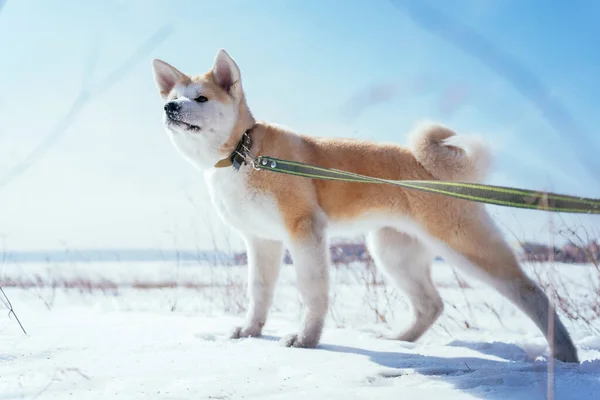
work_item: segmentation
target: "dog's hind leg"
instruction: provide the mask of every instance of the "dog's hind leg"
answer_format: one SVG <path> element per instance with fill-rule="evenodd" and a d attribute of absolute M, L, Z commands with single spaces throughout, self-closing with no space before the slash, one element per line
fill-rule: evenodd
<path fill-rule="evenodd" d="M 460 255 L 453 253 L 447 253 L 448 260 L 459 267 L 463 267 L 475 276 L 493 287 L 501 294 L 508 299 L 530 318 L 544 335 L 548 342 L 551 354 L 557 359 L 566 362 L 578 362 L 577 351 L 567 330 L 554 309 L 551 309 L 548 297 L 534 281 L 527 276 L 519 264 L 513 251 L 505 241 L 488 214 L 480 208 L 473 207 L 468 214 L 468 218 L 463 218 L 458 222 L 459 229 L 454 225 L 449 225 L 437 223 L 430 226 L 432 232 L 444 241 Z"/>
<path fill-rule="evenodd" d="M 414 314 L 414 319 L 412 323 L 404 332 L 392 335 L 386 338 L 412 342 L 418 339 L 432 326 L 443 311 L 444 306 L 441 298 L 431 279 L 431 264 L 434 256 L 415 238 L 392 228 L 383 228 L 369 234 L 367 238 L 367 244 L 376 264 L 393 283 L 406 294 L 412 306 Z"/>

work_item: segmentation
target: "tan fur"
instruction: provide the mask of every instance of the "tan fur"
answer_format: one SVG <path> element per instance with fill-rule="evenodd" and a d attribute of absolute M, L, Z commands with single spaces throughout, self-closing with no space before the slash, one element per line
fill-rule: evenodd
<path fill-rule="evenodd" d="M 468 226 L 481 208 L 479 204 L 392 186 L 322 180 L 309 180 L 305 178 L 253 170 L 250 183 L 261 190 L 274 194 L 291 229 L 295 226 L 295 220 L 312 214 L 317 207 L 325 212 L 334 221 L 350 220 L 371 213 L 391 211 L 399 215 L 412 217 L 435 231 L 445 241 L 451 238 L 446 233 L 454 234 L 453 226 Z M 409 149 L 403 146 L 355 140 L 314 138 L 293 133 L 261 122 L 254 126 L 252 134 L 256 144 L 251 150 L 256 154 L 274 155 L 279 158 L 310 163 L 329 168 L 336 168 L 355 173 L 387 179 L 429 180 L 436 178 L 419 163 Z"/>
<path fill-rule="evenodd" d="M 440 124 L 430 122 L 418 124 L 409 135 L 409 144 L 417 160 L 437 178 L 443 180 L 448 180 L 472 182 L 478 182 L 484 179 L 490 168 L 490 159 L 489 150 L 483 141 L 471 137 L 468 143 L 461 143 L 460 139 L 453 130 Z"/>
<path fill-rule="evenodd" d="M 324 316 L 323 306 L 327 304 L 326 293 L 322 292 L 327 280 L 322 269 L 304 263 L 321 263 L 325 257 L 322 235 L 328 224 L 341 224 L 380 217 L 390 225 L 378 230 L 372 241 L 376 257 L 400 286 L 404 285 L 421 318 L 406 334 L 395 336 L 404 340 L 416 340 L 435 320 L 441 311 L 441 302 L 429 276 L 430 250 L 446 251 L 454 261 L 468 267 L 474 275 L 485 280 L 523 310 L 548 337 L 554 336 L 553 350 L 559 359 L 577 361 L 576 351 L 566 331 L 556 315 L 554 331 L 548 332 L 545 319 L 550 313 L 545 295 L 524 273 L 512 251 L 495 226 L 482 204 L 388 185 L 317 180 L 265 171 L 258 171 L 247 166 L 247 180 L 239 190 L 248 190 L 254 198 L 259 193 L 274 201 L 290 241 L 301 260 L 297 268 L 299 276 L 319 283 L 321 291 L 311 292 L 306 286 L 300 289 L 312 312 L 307 313 L 307 324 L 298 338 L 288 340 L 287 344 L 310 348 L 318 342 Z M 373 141 L 333 138 L 318 138 L 296 133 L 263 121 L 256 122 L 242 94 L 235 98 L 217 85 L 211 72 L 190 80 L 202 83 L 211 98 L 224 103 L 237 102 L 238 112 L 234 127 L 217 157 L 228 157 L 246 130 L 251 129 L 252 153 L 314 164 L 380 178 L 400 180 L 422 180 L 443 179 L 473 181 L 482 181 L 490 166 L 488 150 L 480 143 L 462 146 L 456 142 L 457 136 L 451 129 L 438 124 L 419 125 L 410 135 L 410 146 L 379 143 Z M 265 308 L 250 312 L 260 316 L 253 319 L 246 328 L 237 331 L 237 337 L 241 337 L 240 332 L 260 332 L 265 318 Z M 419 228 L 413 233 L 401 233 L 397 228 L 406 219 Z M 395 265 L 403 256 L 402 249 L 392 246 L 406 246 L 405 260 L 415 265 Z M 323 255 L 309 254 L 313 243 Z M 262 295 L 264 304 L 270 304 L 270 292 Z M 256 252 L 269 246 L 257 242 Z M 424 297 L 418 288 L 427 288 L 428 297 Z M 255 255 L 253 259 L 260 263 L 260 255 Z M 403 275 L 409 279 L 402 284 Z M 269 280 L 269 291 L 273 283 Z"/>

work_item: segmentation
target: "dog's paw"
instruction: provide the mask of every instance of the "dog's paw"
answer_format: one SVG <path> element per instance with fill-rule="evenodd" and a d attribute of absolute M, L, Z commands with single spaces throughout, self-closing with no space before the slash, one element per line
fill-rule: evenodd
<path fill-rule="evenodd" d="M 407 332 L 397 333 L 376 333 L 374 338 L 385 340 L 403 342 L 411 343 L 416 342 L 417 338 L 412 332 L 408 331 Z"/>
<path fill-rule="evenodd" d="M 409 340 L 412 339 L 406 335 L 402 334 L 388 333 L 375 333 L 374 336 L 376 338 L 382 340 L 396 341 L 401 348 L 411 349 L 415 348 L 419 345 L 413 340 Z"/>
<path fill-rule="evenodd" d="M 578 356 L 577 351 L 574 347 L 570 346 L 563 346 L 560 348 L 555 349 L 553 356 L 555 359 L 565 363 L 581 363 Z"/>
<path fill-rule="evenodd" d="M 391 341 L 410 342 L 404 334 L 392 333 L 379 333 L 374 336 L 378 339 Z"/>
<path fill-rule="evenodd" d="M 250 328 L 235 327 L 231 332 L 230 337 L 230 339 L 236 339 L 252 337 L 259 337 L 261 334 L 260 330 L 256 329 Z"/>
<path fill-rule="evenodd" d="M 309 340 L 300 337 L 296 334 L 289 334 L 282 337 L 280 341 L 280 345 L 284 347 L 307 348 L 314 348 L 317 346 L 317 342 L 313 340 Z"/>

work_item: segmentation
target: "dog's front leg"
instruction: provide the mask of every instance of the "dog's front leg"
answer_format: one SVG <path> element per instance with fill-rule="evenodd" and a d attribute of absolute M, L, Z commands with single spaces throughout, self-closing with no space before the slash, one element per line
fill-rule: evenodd
<path fill-rule="evenodd" d="M 319 342 L 322 333 L 324 322 L 328 307 L 328 255 L 326 242 L 323 229 L 314 219 L 308 219 L 295 224 L 296 230 L 293 235 L 290 245 L 290 250 L 297 277 L 297 282 L 304 308 L 305 308 L 300 330 L 297 334 L 291 334 L 281 338 L 281 344 L 288 347 L 315 348 Z"/>
<path fill-rule="evenodd" d="M 253 337 L 257 337 L 261 335 L 263 326 L 266 322 L 268 312 L 272 302 L 274 289 L 279 273 L 282 257 L 283 246 L 282 242 L 269 240 L 253 237 L 245 237 L 248 260 L 248 284 L 249 306 L 247 312 L 246 321 L 243 327 L 236 327 L 232 333 L 231 338 Z"/>

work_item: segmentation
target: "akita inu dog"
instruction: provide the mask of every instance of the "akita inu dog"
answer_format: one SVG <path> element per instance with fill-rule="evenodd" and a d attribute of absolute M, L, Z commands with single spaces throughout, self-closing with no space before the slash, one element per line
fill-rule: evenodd
<path fill-rule="evenodd" d="M 436 254 L 488 284 L 511 301 L 532 319 L 547 339 L 554 357 L 565 362 L 578 362 L 577 351 L 563 323 L 550 307 L 548 297 L 525 273 L 482 204 L 393 186 L 322 180 L 256 170 L 251 165 L 249 155 L 266 155 L 388 179 L 481 181 L 489 170 L 490 156 L 486 146 L 477 140 L 456 135 L 451 129 L 437 124 L 420 125 L 412 132 L 409 147 L 360 140 L 310 137 L 255 119 L 247 104 L 238 65 L 222 48 L 216 55 L 212 69 L 199 76 L 189 76 L 163 61 L 153 60 L 155 82 L 164 101 L 163 121 L 173 144 L 183 156 L 204 174 L 212 202 L 221 218 L 242 236 L 247 247 L 249 305 L 245 324 L 233 330 L 233 338 L 260 336 L 268 315 L 285 245 L 291 253 L 304 309 L 299 332 L 281 338 L 285 346 L 312 348 L 319 343 L 328 307 L 328 234 L 330 230 L 358 230 L 367 234 L 369 250 L 378 266 L 410 300 L 416 318 L 405 331 L 389 338 L 414 342 L 429 329 L 443 311 L 443 302 L 431 279 L 430 267 Z"/>

